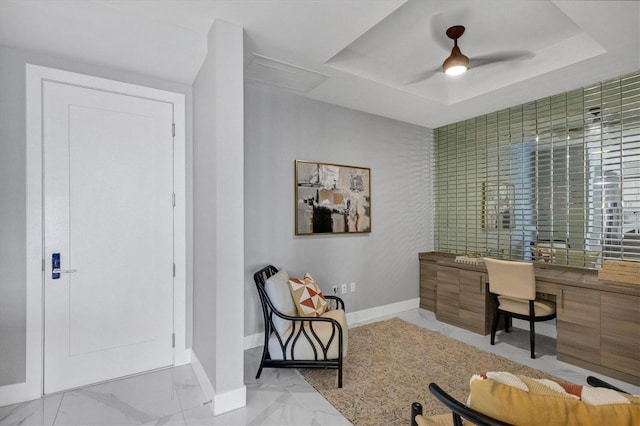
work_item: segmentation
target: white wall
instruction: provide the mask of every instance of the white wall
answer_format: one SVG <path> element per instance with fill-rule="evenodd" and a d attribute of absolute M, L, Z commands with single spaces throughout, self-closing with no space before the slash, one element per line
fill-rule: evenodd
<path fill-rule="evenodd" d="M 191 160 L 192 156 L 191 135 L 191 87 L 185 85 L 114 69 L 80 63 L 67 58 L 55 57 L 0 46 L 0 333 L 0 387 L 25 382 L 26 330 L 26 199 L 26 171 L 25 63 L 29 63 L 121 81 L 185 94 L 187 106 L 187 247 L 187 345 L 190 346 L 192 338 L 191 255 L 192 236 L 191 223 Z"/>
<path fill-rule="evenodd" d="M 244 165 L 243 136 L 243 28 L 221 21 L 215 21 L 208 37 L 209 53 L 193 85 L 194 105 L 194 326 L 193 350 L 212 385 L 213 411 L 217 414 L 244 406 L 246 402 L 243 367 L 243 331 L 244 293 L 239 281 L 244 269 L 244 224 L 243 171 Z"/>
<path fill-rule="evenodd" d="M 274 87 L 248 81 L 245 85 L 245 245 L 245 336 L 262 332 L 262 318 L 256 289 L 252 277 L 253 273 L 267 264 L 286 269 L 292 276 L 300 276 L 309 271 L 328 294 L 332 284 L 356 282 L 358 291 L 343 296 L 348 313 L 419 297 L 419 252 L 433 250 L 432 130 L 304 98 Z M 372 209 L 372 232 L 368 234 L 324 236 L 294 236 L 294 163 L 296 159 L 371 167 Z"/>

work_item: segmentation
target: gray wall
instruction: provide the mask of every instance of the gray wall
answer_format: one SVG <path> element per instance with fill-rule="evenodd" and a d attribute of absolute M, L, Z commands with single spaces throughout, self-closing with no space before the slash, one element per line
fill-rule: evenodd
<path fill-rule="evenodd" d="M 191 139 L 191 87 L 128 72 L 75 62 L 64 58 L 54 57 L 0 46 L 0 386 L 25 382 L 26 296 L 26 186 L 25 165 L 26 161 L 25 96 L 25 64 L 29 63 L 121 81 L 185 94 L 187 107 L 187 263 L 187 346 L 191 346 L 192 312 L 191 248 L 192 243 L 191 160 L 192 156 Z"/>
<path fill-rule="evenodd" d="M 280 89 L 247 80 L 245 89 L 245 335 L 257 334 L 262 331 L 262 318 L 252 274 L 266 264 L 273 264 L 296 277 L 310 271 L 323 291 L 329 293 L 332 284 L 357 282 L 357 291 L 344 296 L 348 312 L 356 311 L 419 297 L 419 252 L 431 250 L 433 246 L 432 167 L 432 133 L 429 129 L 304 98 Z M 371 168 L 372 207 L 372 230 L 370 234 L 323 236 L 294 236 L 294 163 L 295 159 L 337 163 Z"/>

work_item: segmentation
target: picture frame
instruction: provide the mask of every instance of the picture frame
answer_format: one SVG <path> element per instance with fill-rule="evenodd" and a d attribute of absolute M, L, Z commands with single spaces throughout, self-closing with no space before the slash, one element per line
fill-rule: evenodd
<path fill-rule="evenodd" d="M 482 229 L 487 230 L 507 230 L 515 227 L 514 202 L 515 193 L 513 185 L 506 182 L 494 182 L 484 181 L 482 189 L 482 198 L 483 202 L 482 211 Z"/>
<path fill-rule="evenodd" d="M 295 235 L 342 234 L 371 233 L 371 168 L 302 160 L 295 160 Z"/>

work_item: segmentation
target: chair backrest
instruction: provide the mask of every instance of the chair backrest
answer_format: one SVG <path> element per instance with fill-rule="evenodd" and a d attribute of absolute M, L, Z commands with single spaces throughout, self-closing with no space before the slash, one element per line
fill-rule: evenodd
<path fill-rule="evenodd" d="M 272 265 L 268 265 L 255 273 L 254 278 L 260 299 L 265 327 L 266 335 L 270 335 L 271 331 L 275 329 L 273 321 L 273 317 L 272 313 L 273 307 L 265 289 L 265 285 L 268 278 L 274 275 L 278 272 L 278 269 Z"/>
<path fill-rule="evenodd" d="M 254 280 L 260 291 L 260 289 L 264 290 L 264 286 L 268 278 L 278 272 L 278 270 L 274 265 L 269 265 L 254 273 Z"/>
<path fill-rule="evenodd" d="M 532 263 L 501 260 L 489 258 L 484 258 L 484 262 L 486 266 L 489 276 L 489 288 L 490 292 L 499 295 L 521 299 L 534 300 L 536 295 L 536 291 L 534 265 Z"/>

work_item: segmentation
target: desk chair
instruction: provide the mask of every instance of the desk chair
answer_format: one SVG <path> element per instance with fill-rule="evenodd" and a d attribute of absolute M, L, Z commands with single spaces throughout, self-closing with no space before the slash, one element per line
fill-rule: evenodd
<path fill-rule="evenodd" d="M 536 288 L 534 267 L 533 263 L 501 260 L 487 258 L 483 258 L 489 275 L 489 291 L 495 302 L 495 307 L 491 331 L 491 345 L 495 345 L 495 337 L 497 328 L 501 315 L 505 317 L 505 332 L 509 332 L 509 325 L 511 317 L 529 321 L 530 327 L 530 344 L 531 358 L 535 358 L 535 322 L 551 320 L 556 317 L 556 307 L 554 302 L 540 299 L 536 299 Z"/>

